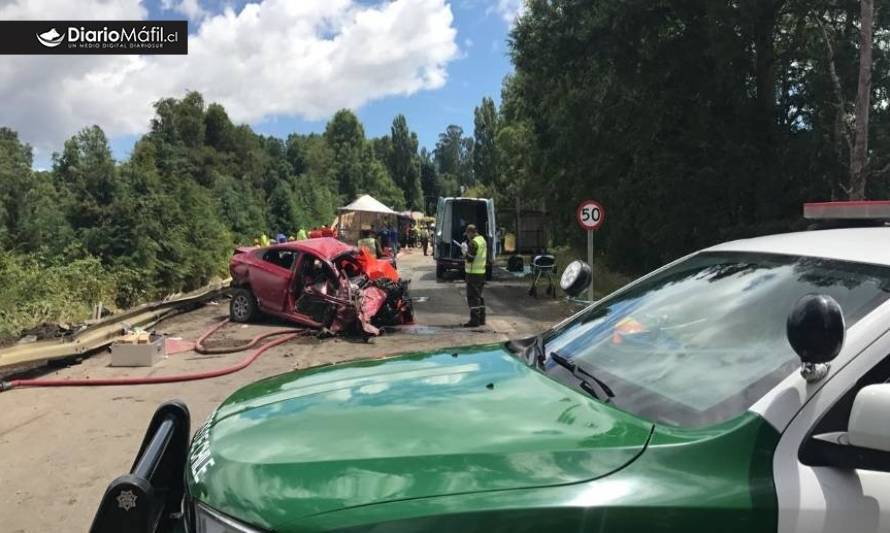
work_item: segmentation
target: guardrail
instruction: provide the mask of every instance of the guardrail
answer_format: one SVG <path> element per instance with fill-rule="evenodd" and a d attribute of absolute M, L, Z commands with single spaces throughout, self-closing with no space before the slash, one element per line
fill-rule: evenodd
<path fill-rule="evenodd" d="M 32 343 L 16 345 L 0 350 L 0 369 L 16 365 L 65 358 L 87 353 L 108 345 L 123 331 L 124 326 L 139 327 L 154 323 L 179 312 L 181 308 L 200 303 L 227 293 L 231 279 L 213 283 L 202 288 L 175 298 L 144 304 L 97 321 L 72 335 L 57 339 L 37 341 Z"/>

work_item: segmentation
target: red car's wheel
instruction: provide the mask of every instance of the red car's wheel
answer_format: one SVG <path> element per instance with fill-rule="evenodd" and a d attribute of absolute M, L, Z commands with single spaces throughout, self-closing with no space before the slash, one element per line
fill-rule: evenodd
<path fill-rule="evenodd" d="M 233 291 L 232 298 L 230 302 L 230 319 L 234 322 L 248 322 L 253 319 L 257 312 L 257 302 L 252 292 L 248 289 L 238 288 Z"/>

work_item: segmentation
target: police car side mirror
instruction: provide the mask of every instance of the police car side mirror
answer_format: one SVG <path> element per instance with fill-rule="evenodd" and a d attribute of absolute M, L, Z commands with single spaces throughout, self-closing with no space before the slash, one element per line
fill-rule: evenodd
<path fill-rule="evenodd" d="M 846 329 L 842 310 L 839 304 L 830 296 L 822 294 L 809 294 L 800 298 L 795 304 L 788 316 L 786 325 L 788 341 L 801 360 L 801 375 L 809 382 L 819 381 L 827 375 L 830 363 L 840 352 L 844 342 Z"/>
<path fill-rule="evenodd" d="M 571 297 L 575 297 L 587 289 L 591 282 L 592 278 L 591 267 L 583 261 L 577 260 L 568 264 L 560 277 L 560 286 L 563 291 Z"/>
<path fill-rule="evenodd" d="M 848 430 L 847 437 L 850 445 L 866 449 L 890 452 L 890 384 L 878 384 L 864 387 L 856 394 L 848 423 Z"/>
<path fill-rule="evenodd" d="M 881 383 L 864 387 L 855 396 L 847 424 L 847 431 L 835 431 L 814 435 L 805 442 L 800 451 L 800 459 L 805 465 L 890 472 L 890 384 Z"/>

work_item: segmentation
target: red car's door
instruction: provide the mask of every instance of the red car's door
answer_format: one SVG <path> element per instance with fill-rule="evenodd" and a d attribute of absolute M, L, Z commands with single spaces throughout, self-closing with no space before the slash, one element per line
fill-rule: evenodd
<path fill-rule="evenodd" d="M 284 312 L 293 277 L 293 268 L 297 260 L 299 253 L 293 250 L 282 248 L 271 248 L 264 251 L 251 268 L 250 279 L 252 290 L 261 309 L 268 312 Z"/>
<path fill-rule="evenodd" d="M 306 321 L 311 325 L 318 325 L 327 326 L 334 317 L 335 309 L 333 304 L 325 299 L 326 295 L 334 296 L 339 285 L 336 274 L 326 262 L 311 254 L 307 253 L 302 255 L 298 265 L 295 269 L 293 288 L 294 296 L 293 308 L 292 312 Z"/>

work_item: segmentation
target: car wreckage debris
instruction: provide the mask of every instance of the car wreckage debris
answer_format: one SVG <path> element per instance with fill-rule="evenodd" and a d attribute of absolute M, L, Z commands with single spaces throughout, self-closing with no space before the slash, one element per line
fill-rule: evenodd
<path fill-rule="evenodd" d="M 230 310 L 230 318 L 236 322 L 249 322 L 261 313 L 317 330 L 366 336 L 380 335 L 380 327 L 413 323 L 413 308 L 408 293 L 409 282 L 402 279 L 390 260 L 376 258 L 367 253 L 333 238 L 319 238 L 286 242 L 263 247 L 238 247 L 230 260 L 233 294 Z"/>

